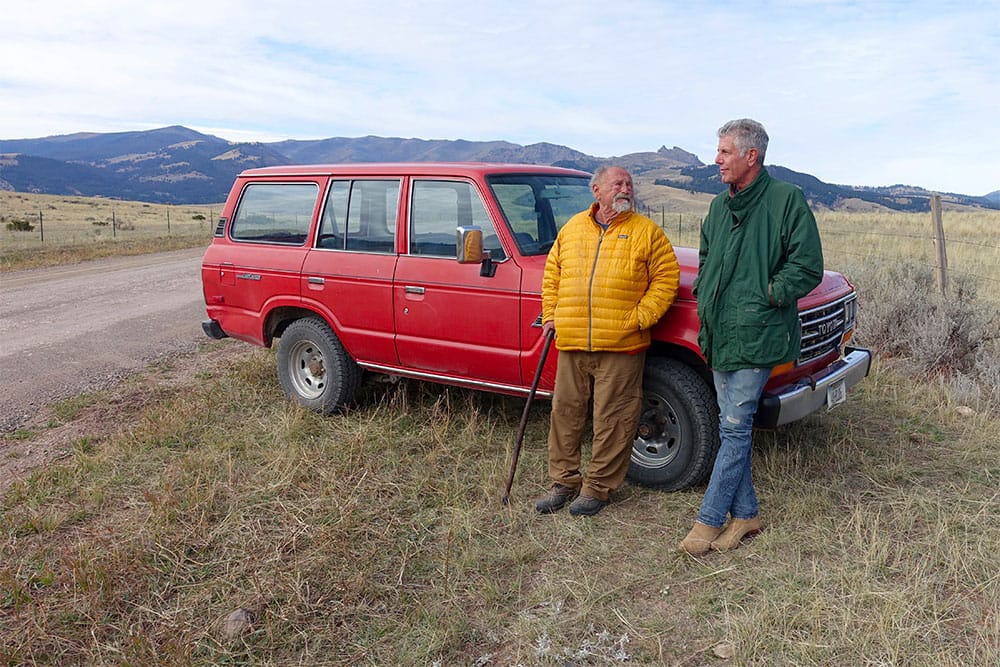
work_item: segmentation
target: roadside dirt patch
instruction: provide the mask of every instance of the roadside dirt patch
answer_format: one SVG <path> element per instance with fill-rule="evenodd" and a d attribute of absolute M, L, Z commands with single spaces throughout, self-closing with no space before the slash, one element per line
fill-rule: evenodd
<path fill-rule="evenodd" d="M 200 250 L 196 248 L 137 256 L 114 257 L 82 263 L 2 273 L 0 284 L 0 432 L 23 428 L 44 406 L 87 392 L 105 390 L 121 378 L 140 373 L 154 360 L 173 359 L 196 350 L 207 340 L 200 324 L 206 314 L 200 279 Z"/>
<path fill-rule="evenodd" d="M 60 416 L 70 399 L 43 406 L 37 413 L 17 429 L 0 433 L 0 496 L 14 483 L 30 476 L 37 468 L 71 456 L 74 445 L 85 438 L 92 444 L 98 444 L 126 428 L 152 397 L 163 391 L 191 385 L 197 382 L 197 374 L 210 367 L 226 363 L 240 356 L 250 354 L 254 348 L 235 341 L 226 341 L 205 351 L 185 353 L 170 357 L 169 362 L 155 361 L 138 373 L 121 377 L 110 386 L 99 391 L 100 400 L 83 402 L 79 409 L 70 408 L 73 413 L 69 418 Z"/>

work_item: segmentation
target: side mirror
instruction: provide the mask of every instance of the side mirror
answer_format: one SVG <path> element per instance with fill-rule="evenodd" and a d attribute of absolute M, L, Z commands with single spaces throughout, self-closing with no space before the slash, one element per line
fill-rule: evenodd
<path fill-rule="evenodd" d="M 457 261 L 461 264 L 481 264 L 480 273 L 481 277 L 494 277 L 496 270 L 496 264 L 492 261 L 489 251 L 484 250 L 482 230 L 474 225 L 465 227 L 457 227 L 456 234 L 456 253 Z"/>
<path fill-rule="evenodd" d="M 478 227 L 474 226 L 469 226 L 465 227 L 458 227 L 456 231 L 456 251 L 457 261 L 461 264 L 472 264 L 481 263 L 484 255 L 482 230 Z"/>

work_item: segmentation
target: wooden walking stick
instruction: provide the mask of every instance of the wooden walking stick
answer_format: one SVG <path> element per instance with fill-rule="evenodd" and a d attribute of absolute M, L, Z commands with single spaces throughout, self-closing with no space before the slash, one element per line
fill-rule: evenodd
<path fill-rule="evenodd" d="M 546 333 L 540 358 L 521 418 L 509 474 L 502 502 L 505 506 L 509 504 L 509 495 L 513 482 L 522 445 L 530 407 L 533 401 L 554 333 L 554 328 L 550 328 Z"/>

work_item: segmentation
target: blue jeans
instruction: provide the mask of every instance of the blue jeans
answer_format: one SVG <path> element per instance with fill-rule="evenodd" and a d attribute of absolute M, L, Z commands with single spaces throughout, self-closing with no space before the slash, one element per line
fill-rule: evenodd
<path fill-rule="evenodd" d="M 720 447 L 697 519 L 699 523 L 718 528 L 723 526 L 728 515 L 735 519 L 749 519 L 758 515 L 758 503 L 751 477 L 751 461 L 752 427 L 759 399 L 770 374 L 770 368 L 752 368 L 733 371 L 713 371 L 714 380 L 720 412 Z"/>

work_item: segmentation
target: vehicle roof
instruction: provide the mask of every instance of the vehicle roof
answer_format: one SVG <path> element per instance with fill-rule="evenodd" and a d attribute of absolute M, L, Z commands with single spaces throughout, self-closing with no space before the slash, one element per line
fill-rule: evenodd
<path fill-rule="evenodd" d="M 422 175 L 477 176 L 508 173 L 523 173 L 577 176 L 591 176 L 586 171 L 546 165 L 479 162 L 394 162 L 392 163 L 354 163 L 285 165 L 247 169 L 241 173 L 239 177 L 272 176 L 379 175 Z"/>

